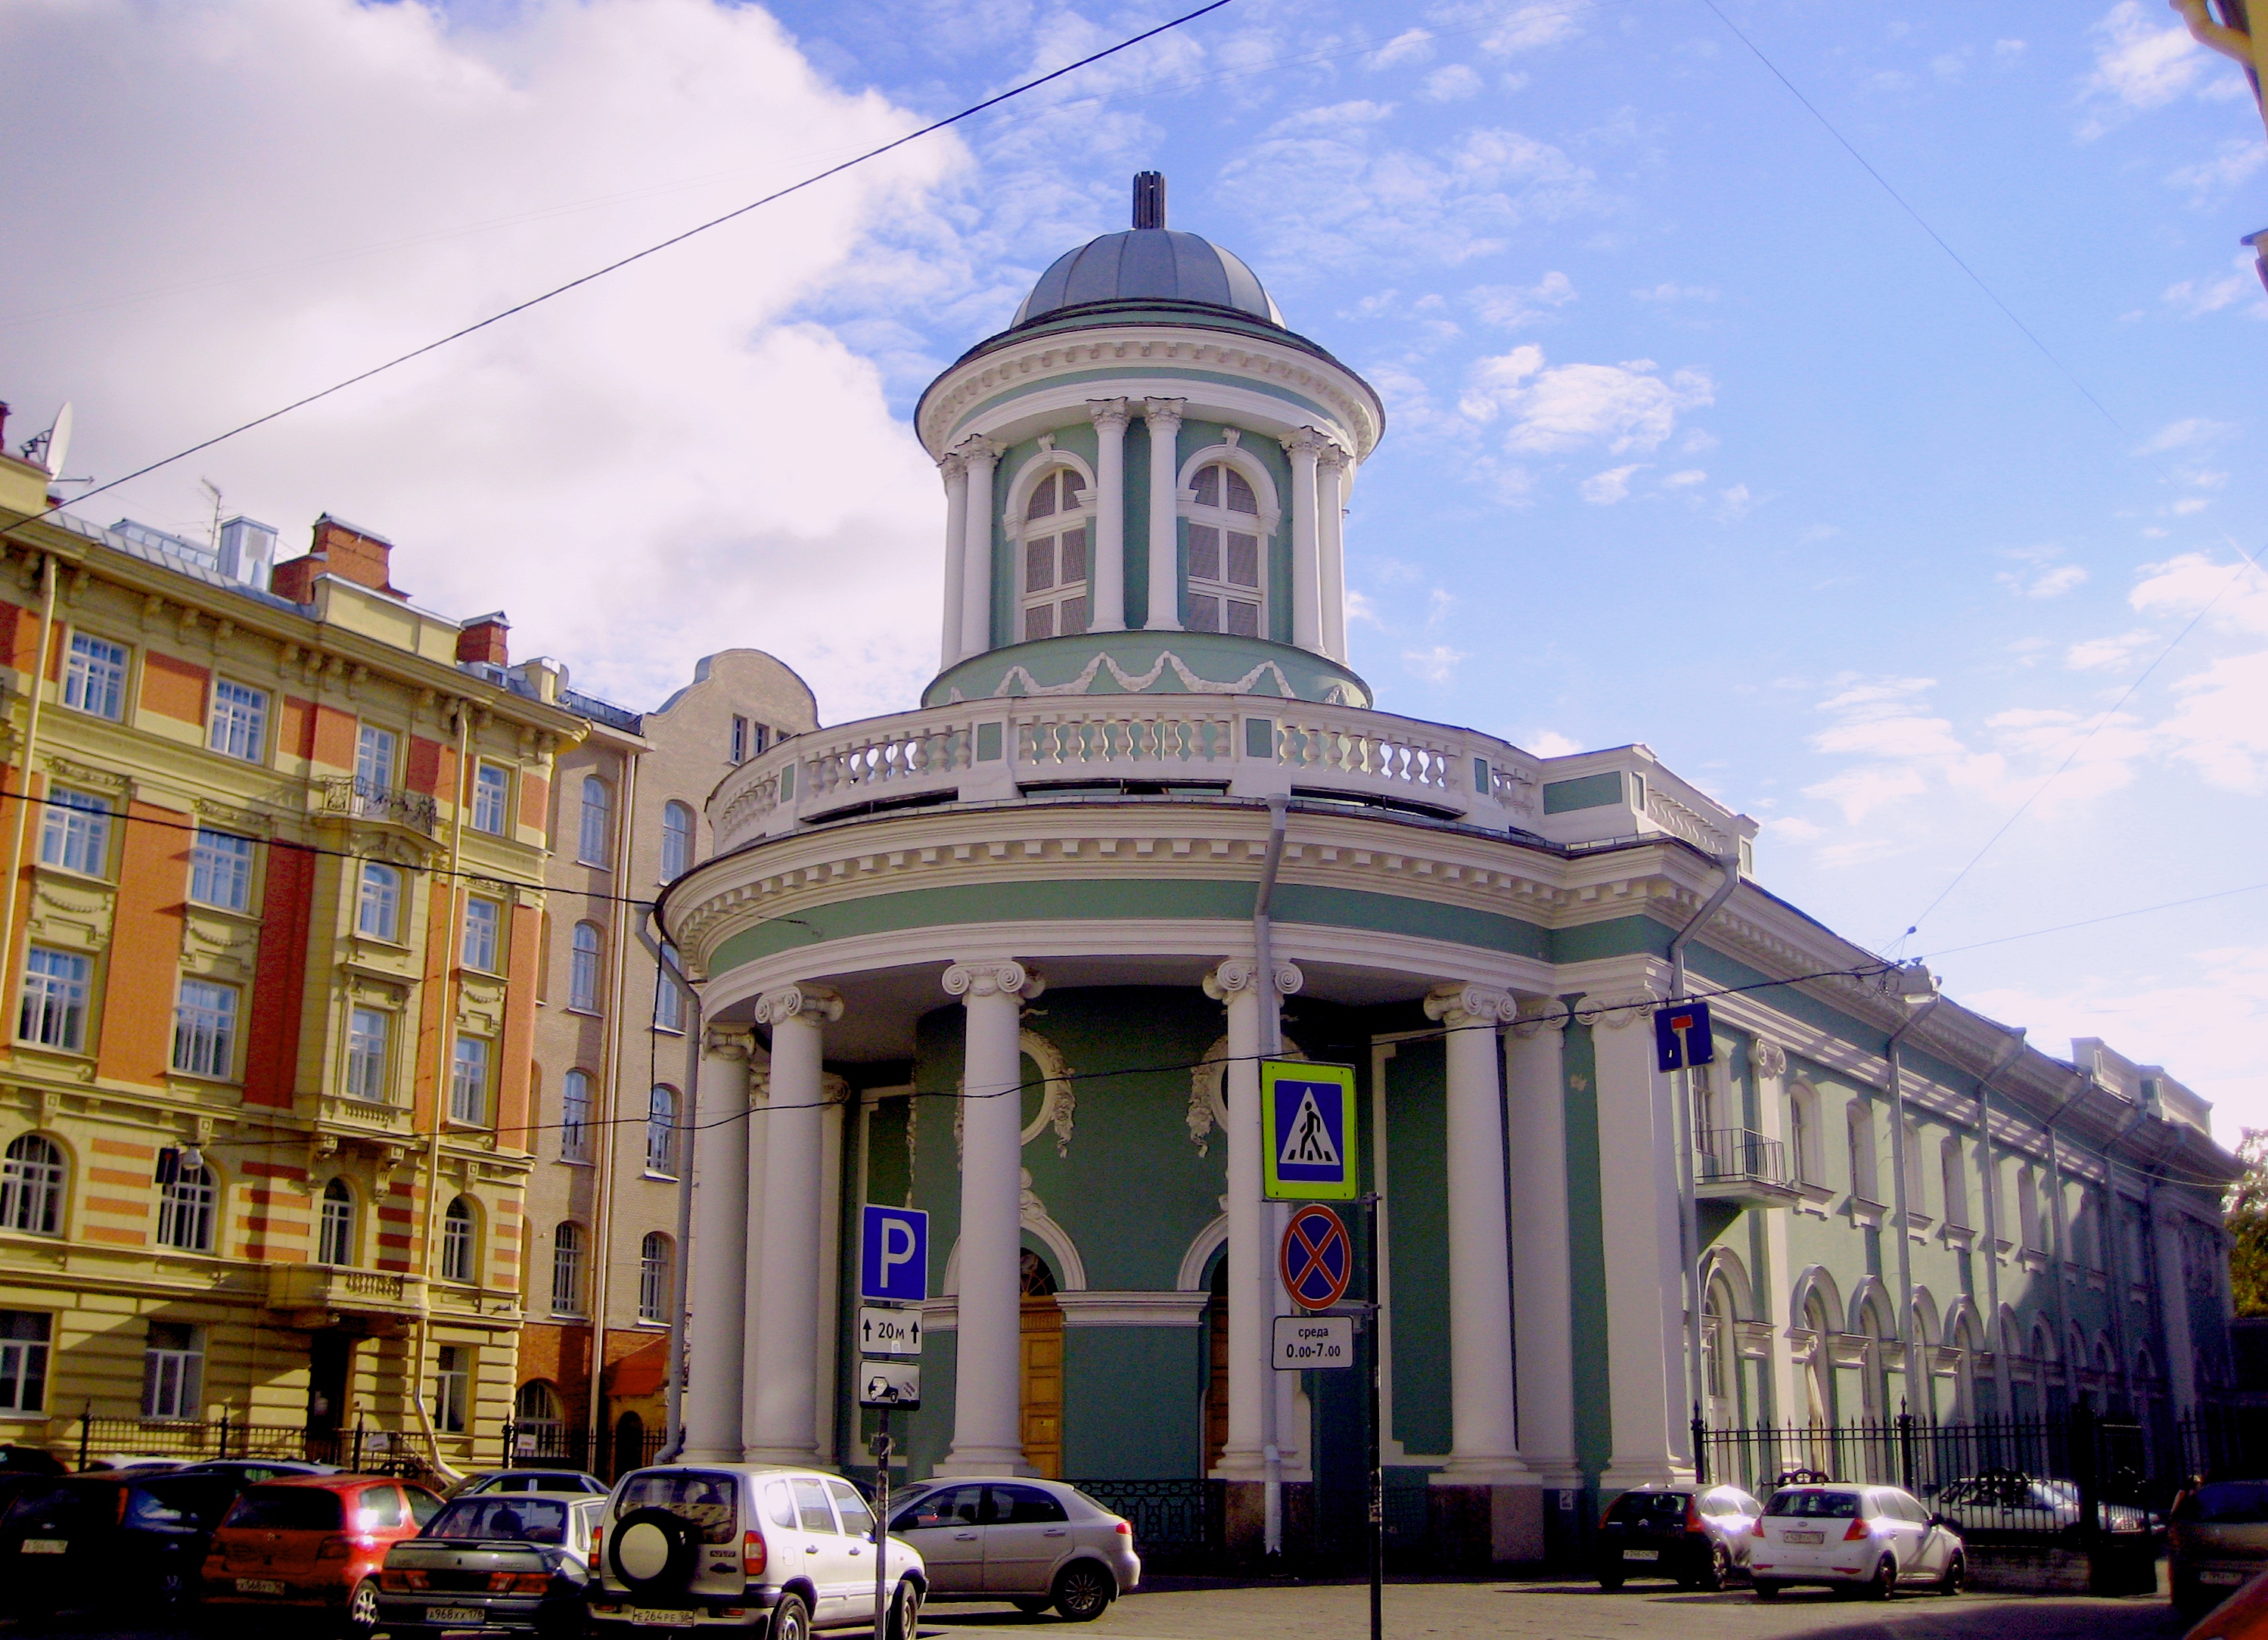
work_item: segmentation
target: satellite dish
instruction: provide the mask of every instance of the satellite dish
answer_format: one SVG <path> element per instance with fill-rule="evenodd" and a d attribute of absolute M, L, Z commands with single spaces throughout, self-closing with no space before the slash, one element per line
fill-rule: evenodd
<path fill-rule="evenodd" d="M 64 461 L 72 431 L 73 407 L 68 401 L 61 408 L 45 437 L 44 464 L 54 479 L 61 480 L 63 471 Z"/>

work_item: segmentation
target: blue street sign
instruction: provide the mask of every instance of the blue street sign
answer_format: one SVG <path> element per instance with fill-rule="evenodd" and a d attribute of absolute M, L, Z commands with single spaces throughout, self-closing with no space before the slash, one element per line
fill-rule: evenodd
<path fill-rule="evenodd" d="M 1690 1002 L 1663 1007 L 1653 1014 L 1658 1069 L 1664 1072 L 1715 1063 L 1710 1010 L 1706 1002 Z"/>
<path fill-rule="evenodd" d="M 1260 1064 L 1263 1136 L 1263 1196 L 1278 1200 L 1353 1200 L 1359 1193 L 1356 1142 L 1354 1074 L 1352 1067 L 1266 1059 Z"/>
<path fill-rule="evenodd" d="M 860 1298 L 884 1302 L 917 1303 L 926 1299 L 928 1213 L 923 1210 L 866 1204 L 863 1207 L 860 1266 Z"/>

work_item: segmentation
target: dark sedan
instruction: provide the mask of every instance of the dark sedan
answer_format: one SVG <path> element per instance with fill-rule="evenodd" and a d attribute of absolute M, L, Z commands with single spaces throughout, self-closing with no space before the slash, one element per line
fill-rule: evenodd
<path fill-rule="evenodd" d="M 608 1504 L 605 1496 L 513 1492 L 466 1495 L 451 1501 L 416 1536 L 393 1545 L 379 1574 L 376 1640 L 419 1640 L 437 1636 L 575 1635 L 582 1631 L 592 1537 Z"/>
<path fill-rule="evenodd" d="M 43 1480 L 20 1491 L 0 1520 L 0 1611 L 18 1617 L 102 1605 L 178 1605 L 191 1594 L 215 1528 L 239 1490 L 231 1477 L 158 1473 L 81 1475 Z"/>

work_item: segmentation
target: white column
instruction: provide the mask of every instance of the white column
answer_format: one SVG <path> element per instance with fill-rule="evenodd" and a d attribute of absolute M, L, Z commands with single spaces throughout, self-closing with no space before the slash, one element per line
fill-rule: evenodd
<path fill-rule="evenodd" d="M 819 1210 L 826 1098 L 823 1076 L 823 1026 L 841 1017 L 843 1004 L 835 992 L 815 985 L 795 985 L 764 993 L 757 1002 L 756 1019 L 772 1029 L 768 1107 L 752 1118 L 766 1129 L 759 1283 L 760 1308 L 754 1320 L 755 1380 L 749 1387 L 747 1462 L 808 1465 L 822 1461 L 814 1446 L 816 1343 L 809 1312 L 819 1289 L 821 1224 Z"/>
<path fill-rule="evenodd" d="M 948 453 L 939 464 L 946 490 L 948 511 L 944 576 L 941 597 L 942 618 L 940 670 L 950 667 L 961 658 L 962 603 L 965 582 L 967 493 L 965 463 L 960 455 Z"/>
<path fill-rule="evenodd" d="M 1292 549 L 1293 643 L 1314 652 L 1322 649 L 1317 474 L 1320 456 L 1329 444 L 1314 429 L 1303 427 L 1296 435 L 1281 441 L 1292 461 Z"/>
<path fill-rule="evenodd" d="M 992 649 L 993 524 L 993 475 L 1002 448 L 982 437 L 972 437 L 958 447 L 965 472 L 962 530 L 961 659 L 983 653 Z"/>
<path fill-rule="evenodd" d="M 1089 631 L 1123 631 L 1125 628 L 1124 593 L 1124 437 L 1130 416 L 1129 401 L 1122 398 L 1088 401 L 1088 411 L 1098 432 L 1097 486 L 1094 538 L 1089 573 L 1092 592 Z"/>
<path fill-rule="evenodd" d="M 1518 1370 L 1518 1431 L 1521 1455 L 1548 1487 L 1573 1488 L 1582 1484 L 1575 1454 L 1571 1278 L 1563 1056 L 1565 1009 L 1550 1004 L 1549 1012 L 1516 1023 L 1507 1043 L 1514 1320 Z"/>
<path fill-rule="evenodd" d="M 747 1031 L 712 1027 L 705 1033 L 696 1088 L 693 1239 L 688 1283 L 687 1382 L 682 1408 L 686 1441 L 682 1458 L 689 1463 L 740 1461 L 744 1314 L 742 1274 L 746 1254 L 748 1186 L 745 1147 L 748 1114 L 748 1063 L 752 1044 Z"/>
<path fill-rule="evenodd" d="M 1178 434 L 1184 401 L 1177 399 L 1145 399 L 1145 416 L 1149 436 L 1149 507 L 1146 630 L 1179 630 L 1178 605 L 1181 579 L 1178 564 Z"/>
<path fill-rule="evenodd" d="M 958 1249 L 957 1329 L 954 1442 L 948 1456 L 933 1472 L 940 1475 L 1029 1474 L 1020 1428 L 1020 1005 L 1042 990 L 1042 978 L 1012 960 L 954 964 L 943 975 L 944 989 L 964 1001 L 965 1015 L 961 1219 Z"/>
<path fill-rule="evenodd" d="M 1768 1369 L 1772 1402 L 1770 1417 L 1778 1423 L 1802 1422 L 1803 1400 L 1787 1334 L 1791 1320 L 1786 1307 L 1793 1273 L 1788 1245 L 1788 1211 L 1770 1210 L 1762 1214 L 1768 1269 L 1753 1273 L 1756 1319 L 1770 1324 Z M 1787 1131 L 1785 1082 L 1787 1063 L 1785 1049 L 1767 1038 L 1756 1037 L 1751 1050 L 1751 1067 L 1755 1073 L 1759 1127 L 1764 1137 L 1780 1144 L 1783 1167 L 1791 1179 L 1798 1167 Z M 1762 1414 L 1751 1413 L 1750 1422 Z"/>
<path fill-rule="evenodd" d="M 1347 483 L 1351 473 L 1351 462 L 1346 452 L 1334 445 L 1325 451 L 1318 469 L 1318 520 L 1320 527 L 1320 588 L 1322 645 L 1324 654 L 1344 664 L 1348 663 L 1344 551 L 1344 522 Z"/>
<path fill-rule="evenodd" d="M 1498 1026 L 1513 1017 L 1516 1006 L 1507 993 L 1479 986 L 1438 987 L 1425 1000 L 1426 1015 L 1447 1027 L 1446 1119 L 1453 1448 L 1448 1464 L 1434 1479 L 1447 1484 L 1505 1484 L 1529 1477 L 1518 1450 L 1514 1416 L 1509 1252 Z"/>

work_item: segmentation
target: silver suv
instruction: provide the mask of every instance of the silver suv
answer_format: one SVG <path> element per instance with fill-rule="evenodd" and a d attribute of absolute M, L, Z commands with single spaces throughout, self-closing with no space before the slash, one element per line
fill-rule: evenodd
<path fill-rule="evenodd" d="M 1129 1522 L 1072 1486 L 1052 1481 L 1004 1477 L 944 1480 L 924 1485 L 903 1504 L 893 1501 L 892 1533 L 921 1549 L 934 1600 L 1003 1600 L 1034 1615 L 1051 1606 L 1065 1619 L 1087 1622 L 1101 1617 L 1114 1599 L 1138 1585 L 1141 1566 Z"/>
<path fill-rule="evenodd" d="M 595 1627 L 760 1629 L 770 1640 L 809 1640 L 813 1629 L 874 1626 L 876 1578 L 872 1514 L 859 1490 L 837 1475 L 770 1466 L 721 1465 L 640 1469 L 615 1483 L 596 1542 L 588 1611 Z M 912 1640 L 929 1577 L 917 1548 L 895 1538 L 888 1542 L 889 1640 Z"/>

